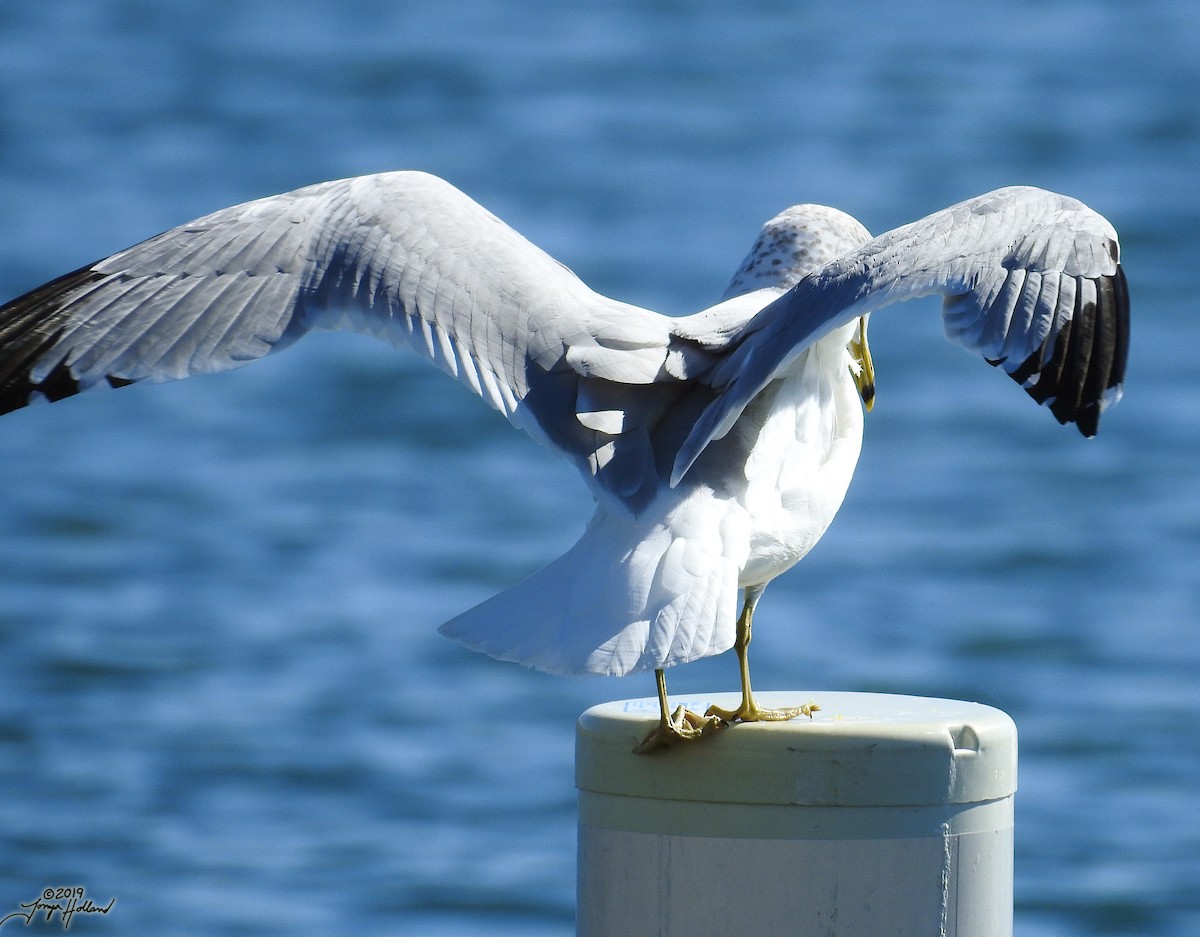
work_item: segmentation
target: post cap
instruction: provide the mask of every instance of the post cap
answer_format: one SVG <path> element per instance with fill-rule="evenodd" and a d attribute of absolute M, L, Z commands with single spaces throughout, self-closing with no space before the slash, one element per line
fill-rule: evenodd
<path fill-rule="evenodd" d="M 615 701 L 590 708 L 577 721 L 576 786 L 582 791 L 649 798 L 720 803 L 822 806 L 922 806 L 977 803 L 1010 797 L 1016 790 L 1016 729 L 1011 717 L 998 709 L 972 702 L 886 694 L 815 692 L 764 692 L 755 696 L 766 709 L 818 704 L 812 719 L 802 717 L 786 722 L 737 724 L 697 743 L 678 745 L 639 756 L 631 750 L 656 727 L 659 706 L 655 698 Z M 711 704 L 735 709 L 741 695 L 723 693 L 671 701 L 702 713 Z"/>

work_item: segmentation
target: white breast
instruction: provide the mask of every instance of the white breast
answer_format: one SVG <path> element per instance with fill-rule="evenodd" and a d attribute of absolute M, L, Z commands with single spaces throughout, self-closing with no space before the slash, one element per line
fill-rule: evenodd
<path fill-rule="evenodd" d="M 741 501 L 751 518 L 752 531 L 749 559 L 740 576 L 740 586 L 766 583 L 799 561 L 823 535 L 842 504 L 859 456 L 863 429 L 862 406 L 850 371 L 845 342 L 839 333 L 805 351 L 787 377 L 771 385 L 739 419 L 738 430 L 757 432 L 746 466 L 747 487 Z"/>

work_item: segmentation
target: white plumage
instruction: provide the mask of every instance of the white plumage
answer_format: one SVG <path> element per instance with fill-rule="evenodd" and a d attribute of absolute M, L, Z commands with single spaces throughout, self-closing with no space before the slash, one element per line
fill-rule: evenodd
<path fill-rule="evenodd" d="M 43 286 L 0 309 L 0 410 L 9 411 L 42 397 L 55 400 L 96 385 L 167 380 L 239 367 L 319 329 L 352 329 L 409 347 L 433 360 L 536 439 L 573 460 L 597 499 L 597 511 L 577 545 L 530 578 L 442 626 L 444 632 L 494 656 L 555 672 L 621 674 L 717 654 L 734 644 L 738 589 L 755 601 L 764 584 L 799 560 L 821 536 L 841 504 L 861 446 L 865 317 L 892 302 L 941 293 L 946 333 L 952 340 L 1001 367 L 1057 417 L 1092 436 L 1102 410 L 1120 397 L 1128 338 L 1128 302 L 1114 230 L 1103 218 L 1073 199 L 1032 188 L 1006 188 L 966 201 L 874 239 L 852 218 L 831 208 L 796 205 L 768 223 L 719 304 L 688 317 L 670 318 L 596 294 L 565 268 L 449 184 L 424 173 L 396 172 L 325 183 L 229 208 L 181 226 Z"/>

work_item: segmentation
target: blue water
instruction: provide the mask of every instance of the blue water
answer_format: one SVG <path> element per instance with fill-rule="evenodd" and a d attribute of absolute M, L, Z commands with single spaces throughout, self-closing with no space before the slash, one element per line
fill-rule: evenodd
<path fill-rule="evenodd" d="M 1084 198 L 1121 231 L 1136 319 L 1126 399 L 1089 443 L 1037 410 L 1005 378 L 943 342 L 935 302 L 891 309 L 871 324 L 880 391 L 859 470 L 843 511 L 817 551 L 769 590 L 756 620 L 757 686 L 884 691 L 968 698 L 1006 709 L 1021 729 L 1015 928 L 1021 937 L 1200 933 L 1200 491 L 1195 278 L 1200 247 L 1200 6 L 1187 0 L 886 4 L 340 0 L 337 4 L 212 0 L 11 0 L 0 6 L 0 290 L 4 299 L 160 230 L 224 205 L 328 178 L 394 168 L 422 168 L 451 179 L 608 294 L 668 311 L 688 312 L 716 298 L 763 220 L 794 201 L 834 203 L 879 231 L 1004 183 L 1035 183 Z M 558 554 L 583 529 L 589 499 L 573 474 L 424 362 L 353 336 L 325 336 L 236 374 L 86 397 L 7 415 L 0 424 L 0 916 L 52 885 L 81 885 L 114 910 L 71 922 L 84 935 L 571 934 L 574 904 L 573 719 L 593 702 L 652 693 L 651 679 L 556 679 L 473 655 L 437 636 L 435 626 Z M 672 671 L 672 690 L 693 694 L 735 686 L 735 664 L 725 656 Z"/>

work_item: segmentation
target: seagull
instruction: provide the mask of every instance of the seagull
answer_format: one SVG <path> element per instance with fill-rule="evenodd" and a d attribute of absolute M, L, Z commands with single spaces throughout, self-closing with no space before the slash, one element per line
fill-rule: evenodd
<path fill-rule="evenodd" d="M 940 294 L 945 335 L 1006 373 L 1060 422 L 1094 437 L 1101 413 L 1121 397 L 1128 347 L 1129 303 L 1116 232 L 1109 222 L 1077 200 L 1033 187 L 1006 187 L 959 203 L 874 238 L 849 214 L 816 204 L 793 206 L 767 222 L 717 305 L 674 318 L 603 296 L 451 184 L 424 172 L 397 171 L 326 182 L 223 209 L 163 233 L 38 287 L 0 308 L 0 413 L 94 388 L 171 380 L 241 367 L 320 329 L 358 331 L 423 354 L 543 445 L 573 462 L 596 500 L 596 510 L 577 544 L 536 573 L 441 626 L 441 632 L 491 656 L 554 673 L 619 675 L 654 669 L 660 714 L 657 728 L 638 750 L 703 738 L 733 723 L 792 719 L 817 707 L 764 710 L 752 694 L 748 658 L 754 611 L 768 583 L 806 555 L 834 519 L 854 473 L 875 385 L 866 327 L 871 313 L 905 300 Z M 741 703 L 735 710 L 670 710 L 663 670 L 732 648 L 740 661 Z"/>

